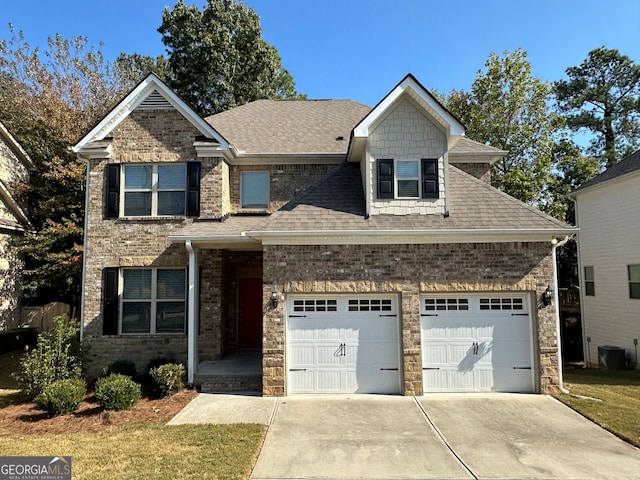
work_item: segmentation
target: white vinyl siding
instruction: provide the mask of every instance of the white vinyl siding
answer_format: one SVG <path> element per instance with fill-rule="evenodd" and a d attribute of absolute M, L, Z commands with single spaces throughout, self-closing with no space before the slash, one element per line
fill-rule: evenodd
<path fill-rule="evenodd" d="M 586 345 L 585 349 L 591 363 L 598 365 L 597 346 L 610 345 L 617 346 L 625 349 L 629 357 L 634 358 L 635 347 L 632 339 L 640 337 L 640 302 L 636 299 L 630 298 L 628 265 L 640 265 L 640 250 L 638 241 L 640 234 L 640 175 L 636 174 L 623 179 L 618 179 L 578 195 L 577 200 L 577 226 L 581 229 L 578 233 L 582 298 L 582 317 L 584 338 L 591 337 L 591 343 Z M 596 296 L 588 296 L 584 294 L 584 266 L 594 266 Z"/>

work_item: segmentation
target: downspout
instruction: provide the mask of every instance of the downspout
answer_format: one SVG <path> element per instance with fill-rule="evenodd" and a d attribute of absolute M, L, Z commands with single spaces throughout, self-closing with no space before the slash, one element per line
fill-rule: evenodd
<path fill-rule="evenodd" d="M 569 236 L 565 236 L 565 238 L 559 242 L 556 238 L 552 239 L 552 261 L 553 265 L 554 297 L 556 328 L 557 354 L 559 381 L 559 388 L 562 393 L 569 394 L 570 392 L 563 387 L 563 361 L 562 356 L 561 333 L 560 308 L 559 301 L 558 284 L 557 259 L 557 255 L 556 251 L 558 247 L 565 245 L 569 241 Z"/>
<path fill-rule="evenodd" d="M 186 240 L 185 245 L 187 251 L 189 255 L 188 288 L 188 353 L 187 370 L 188 384 L 193 385 L 194 381 L 196 350 L 196 321 L 195 323 L 196 311 L 195 305 L 197 262 L 197 254 L 192 245 L 191 240 Z"/>
<path fill-rule="evenodd" d="M 80 343 L 82 346 L 84 333 L 85 307 L 85 294 L 86 276 L 87 254 L 88 223 L 89 209 L 89 194 L 90 172 L 90 159 L 81 157 L 79 154 L 77 158 L 84 160 L 87 166 L 86 170 L 85 189 L 84 233 L 83 244 L 82 276 L 81 294 L 80 317 Z"/>

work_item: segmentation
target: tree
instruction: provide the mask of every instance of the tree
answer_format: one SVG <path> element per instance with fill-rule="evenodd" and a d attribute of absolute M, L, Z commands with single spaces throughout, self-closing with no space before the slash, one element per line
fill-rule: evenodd
<path fill-rule="evenodd" d="M 277 50 L 263 40 L 259 17 L 253 9 L 233 0 L 209 0 L 201 12 L 196 6 L 188 6 L 181 0 L 171 9 L 165 8 L 159 32 L 168 54 L 167 66 L 169 74 L 166 82 L 204 117 L 254 100 L 266 98 L 294 98 L 298 96 L 293 79 L 287 70 L 283 68 Z"/>
<path fill-rule="evenodd" d="M 38 169 L 32 173 L 30 183 L 17 185 L 20 199 L 26 208 L 34 229 L 18 239 L 16 247 L 23 256 L 25 263 L 23 289 L 34 304 L 57 300 L 77 305 L 79 301 L 82 258 L 85 166 L 67 149 L 104 115 L 122 93 L 122 83 L 112 64 L 105 61 L 100 50 L 89 46 L 86 37 L 65 39 L 58 35 L 48 39 L 47 51 L 41 52 L 27 43 L 22 32 L 15 32 L 10 25 L 11 39 L 0 41 L 0 118 L 30 155 Z"/>
<path fill-rule="evenodd" d="M 589 52 L 588 57 L 580 66 L 567 68 L 566 73 L 570 79 L 556 82 L 556 94 L 559 110 L 567 115 L 567 125 L 574 130 L 586 130 L 595 135 L 592 141 L 589 153 L 603 159 L 603 164 L 607 167 L 614 165 L 621 158 L 640 147 L 640 66 L 617 50 L 601 47 Z"/>
<path fill-rule="evenodd" d="M 115 65 L 119 76 L 124 85 L 128 85 L 130 90 L 134 87 L 151 72 L 155 73 L 161 79 L 166 82 L 170 75 L 169 74 L 166 58 L 161 54 L 155 58 L 148 56 L 135 53 L 131 54 L 122 53 L 116 58 Z"/>
<path fill-rule="evenodd" d="M 505 52 L 503 57 L 491 53 L 485 64 L 486 71 L 478 71 L 470 91 L 452 91 L 446 98 L 445 103 L 448 109 L 463 121 L 468 137 L 509 152 L 506 156 L 494 164 L 492 175 L 492 185 L 525 202 L 536 205 L 541 199 L 541 193 L 545 189 L 551 167 L 551 160 L 553 145 L 553 133 L 561 124 L 557 115 L 549 109 L 548 104 L 552 90 L 552 85 L 532 76 L 526 52 L 519 49 L 513 52 Z"/>

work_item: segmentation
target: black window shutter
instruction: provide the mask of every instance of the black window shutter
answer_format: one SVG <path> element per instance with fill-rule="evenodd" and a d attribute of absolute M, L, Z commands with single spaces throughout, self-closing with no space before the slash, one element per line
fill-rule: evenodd
<path fill-rule="evenodd" d="M 422 167 L 422 198 L 439 198 L 439 189 L 438 166 L 438 161 L 434 159 L 421 159 Z"/>
<path fill-rule="evenodd" d="M 118 330 L 119 304 L 118 297 L 118 286 L 119 272 L 117 267 L 108 267 L 103 269 L 103 297 L 104 301 L 103 310 L 103 335 L 118 335 Z"/>
<path fill-rule="evenodd" d="M 377 159 L 377 198 L 390 199 L 394 198 L 394 159 Z"/>
<path fill-rule="evenodd" d="M 187 165 L 187 189 L 186 193 L 187 197 L 187 207 L 186 216 L 196 217 L 200 215 L 200 182 L 201 162 L 189 162 Z"/>
<path fill-rule="evenodd" d="M 106 174 L 106 213 L 105 217 L 109 219 L 119 217 L 120 178 L 120 164 L 108 164 Z"/>

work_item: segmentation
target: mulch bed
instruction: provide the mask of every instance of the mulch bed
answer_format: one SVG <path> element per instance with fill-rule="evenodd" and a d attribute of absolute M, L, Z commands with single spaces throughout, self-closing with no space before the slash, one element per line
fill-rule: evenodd
<path fill-rule="evenodd" d="M 104 411 L 99 408 L 92 394 L 88 395 L 80 406 L 79 410 L 73 413 L 53 418 L 49 418 L 46 413 L 35 409 L 32 402 L 24 399 L 19 393 L 15 394 L 10 404 L 0 409 L 0 432 L 7 434 L 29 435 L 34 434 L 54 434 L 96 432 L 107 431 L 113 427 L 137 423 L 166 423 L 191 401 L 198 393 L 194 390 L 184 390 L 170 397 L 159 399 L 148 396 L 143 397 L 132 409 L 120 411 Z"/>

